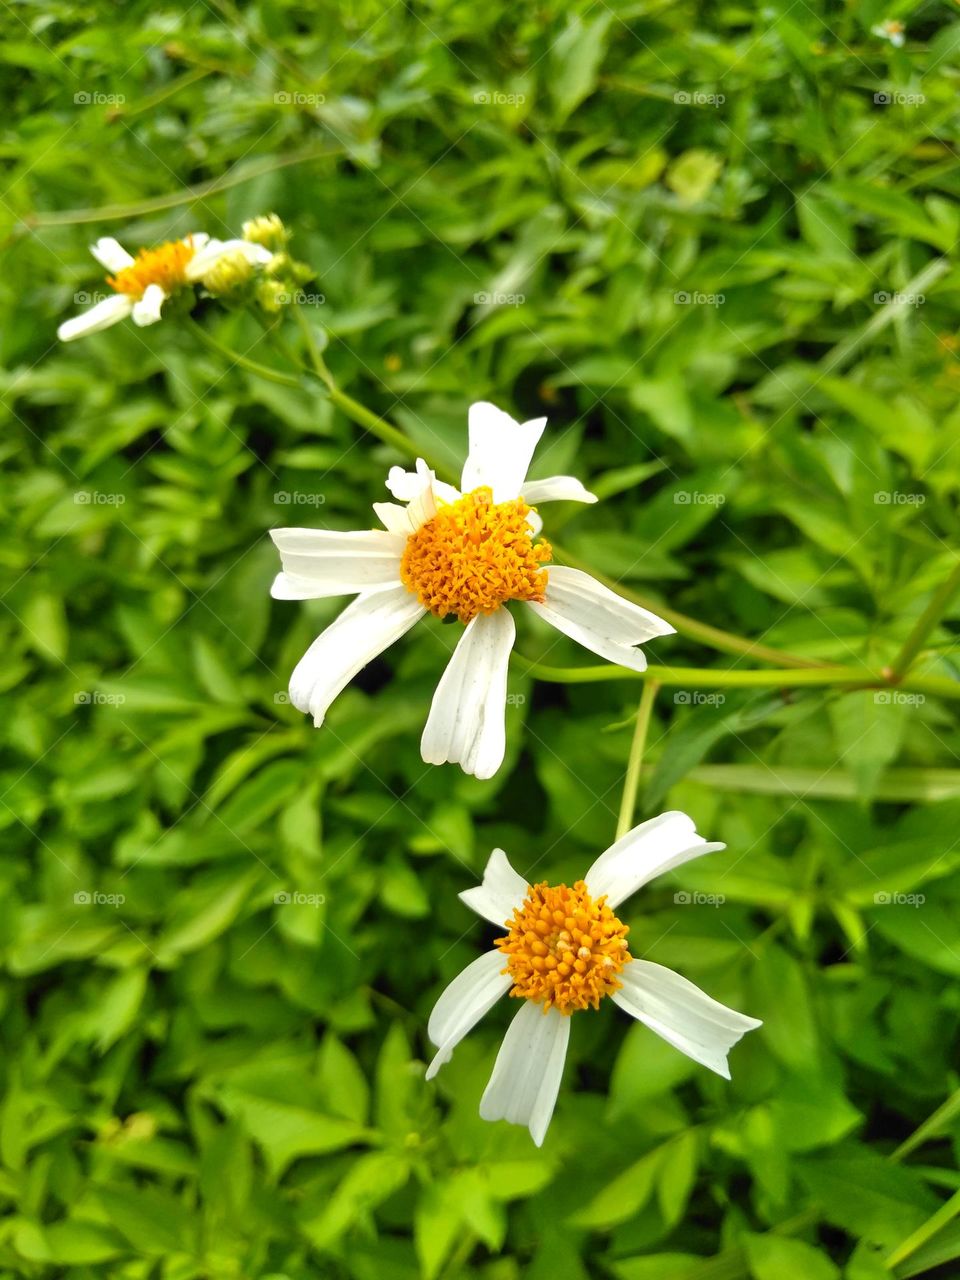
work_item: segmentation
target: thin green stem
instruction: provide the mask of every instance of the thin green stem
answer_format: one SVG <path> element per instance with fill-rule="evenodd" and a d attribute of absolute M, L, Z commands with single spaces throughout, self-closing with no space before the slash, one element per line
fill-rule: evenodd
<path fill-rule="evenodd" d="M 617 841 L 632 828 L 647 736 L 653 706 L 659 687 L 658 682 L 650 680 L 644 687 L 637 710 L 635 726 L 628 759 L 615 837 Z"/>
<path fill-rule="evenodd" d="M 282 385 L 302 390 L 303 384 L 301 379 L 264 365 L 222 344 L 208 333 L 206 329 L 191 317 L 187 317 L 186 322 L 191 332 L 198 336 L 206 345 L 232 363 L 266 379 Z"/>
<path fill-rule="evenodd" d="M 899 1265 L 916 1252 L 960 1213 L 960 1190 L 951 1197 L 920 1227 L 900 1243 L 886 1258 L 885 1265 L 889 1270 Z"/>
<path fill-rule="evenodd" d="M 960 558 L 957 564 L 931 598 L 890 668 L 893 678 L 899 678 L 907 672 L 919 653 L 931 631 L 936 627 L 960 585 Z"/>

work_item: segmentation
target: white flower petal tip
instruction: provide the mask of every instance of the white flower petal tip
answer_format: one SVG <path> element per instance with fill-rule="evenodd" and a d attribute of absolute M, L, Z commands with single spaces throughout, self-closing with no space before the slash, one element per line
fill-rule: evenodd
<path fill-rule="evenodd" d="M 254 266 L 265 266 L 273 257 L 272 252 L 261 245 L 240 239 L 231 239 L 224 241 L 213 239 L 200 243 L 200 237 L 195 235 L 190 238 L 195 250 L 194 256 L 187 265 L 185 271 L 186 279 L 192 282 L 200 281 L 206 275 L 222 260 L 229 257 L 241 257 Z"/>
<path fill-rule="evenodd" d="M 520 495 L 532 457 L 547 421 L 545 417 L 519 424 L 508 414 L 487 402 L 477 402 L 469 407 L 468 420 L 469 453 L 463 469 L 461 487 L 465 493 L 482 486 L 491 488 L 495 502 L 509 501 Z"/>
<path fill-rule="evenodd" d="M 291 701 L 298 710 L 313 715 L 315 727 L 320 727 L 332 701 L 360 670 L 408 631 L 426 611 L 403 585 L 378 589 L 360 594 L 312 644 L 293 672 L 289 688 Z"/>
<path fill-rule="evenodd" d="M 636 646 L 653 638 L 673 633 L 675 629 L 664 619 L 623 598 L 583 571 L 565 566 L 553 565 L 547 567 L 548 579 L 543 603 L 526 602 L 542 619 L 590 651 L 607 660 L 637 671 L 646 670 L 646 657 Z"/>
<path fill-rule="evenodd" d="M 308 599 L 359 593 L 380 586 L 400 586 L 400 564 L 405 544 L 405 537 L 383 530 L 347 532 L 293 528 L 271 530 L 271 537 L 280 553 L 283 572 L 275 579 L 271 594 L 280 599 Z"/>
<path fill-rule="evenodd" d="M 62 342 L 69 342 L 110 327 L 131 315 L 134 302 L 125 294 L 116 294 L 103 299 L 85 312 L 64 322 L 58 327 L 57 336 Z"/>
<path fill-rule="evenodd" d="M 726 1079 L 731 1079 L 726 1055 L 746 1033 L 762 1025 L 761 1021 L 728 1008 L 709 996 L 687 979 L 660 965 L 648 961 L 633 959 L 623 970 L 620 976 L 623 986 L 610 997 L 620 1008 L 644 1024 L 681 1052 Z"/>
<path fill-rule="evenodd" d="M 505 958 L 496 950 L 481 956 L 454 978 L 440 996 L 430 1016 L 427 1030 L 430 1041 L 439 1048 L 427 1069 L 426 1078 L 431 1080 L 443 1065 L 451 1059 L 455 1047 L 512 985 L 512 979 L 505 969 Z"/>
<path fill-rule="evenodd" d="M 528 1127 L 535 1145 L 542 1146 L 554 1109 L 560 1086 L 570 1033 L 570 1018 L 553 1009 L 545 1013 L 541 1005 L 526 1000 L 514 1017 L 501 1045 L 491 1077 L 480 1103 L 480 1117 L 486 1120 L 503 1120 Z"/>
<path fill-rule="evenodd" d="M 477 616 L 466 626 L 436 690 L 421 741 L 422 759 L 429 764 L 456 763 L 467 773 L 484 780 L 493 777 L 502 763 L 506 745 L 505 722 L 508 661 L 515 637 L 515 624 L 508 610 L 502 607 L 491 614 Z"/>
<path fill-rule="evenodd" d="M 511 865 L 505 852 L 499 848 L 493 850 L 487 863 L 481 885 L 461 892 L 458 896 L 472 910 L 498 927 L 505 927 L 516 909 L 520 907 L 529 889 L 529 884 Z"/>
<path fill-rule="evenodd" d="M 158 322 L 161 318 L 161 308 L 168 295 L 159 284 L 149 284 L 144 291 L 142 297 L 134 303 L 132 310 L 132 317 L 135 324 L 139 327 L 145 327 Z"/>
<path fill-rule="evenodd" d="M 102 237 L 94 245 L 90 246 L 90 252 L 99 264 L 112 274 L 118 273 L 133 264 L 134 259 L 113 237 Z"/>
<path fill-rule="evenodd" d="M 708 842 L 697 833 L 692 819 L 678 811 L 671 811 L 636 826 L 602 854 L 589 869 L 584 879 L 594 897 L 607 896 L 608 904 L 614 909 L 650 880 L 693 859 L 725 848 L 724 843 Z"/>
<path fill-rule="evenodd" d="M 577 478 L 569 476 L 555 476 L 543 480 L 527 482 L 524 486 L 523 497 L 528 504 L 534 505 L 548 501 L 571 501 L 592 504 L 598 501 L 597 496 L 586 489 Z"/>

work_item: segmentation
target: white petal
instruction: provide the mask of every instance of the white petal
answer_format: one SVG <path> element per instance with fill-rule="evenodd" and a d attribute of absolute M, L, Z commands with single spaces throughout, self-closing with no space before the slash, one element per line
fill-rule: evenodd
<path fill-rule="evenodd" d="M 562 1015 L 554 1006 L 545 1014 L 541 1005 L 526 1000 L 508 1028 L 496 1060 L 492 1075 L 480 1103 L 480 1116 L 487 1120 L 504 1119 L 511 1123 L 527 1125 L 536 1145 L 541 1147 L 552 1116 L 561 1080 L 570 1032 L 570 1016 Z"/>
<path fill-rule="evenodd" d="M 444 1064 L 450 1060 L 454 1048 L 489 1010 L 512 986 L 512 979 L 509 973 L 504 973 L 506 959 L 499 951 L 492 951 L 481 956 L 460 973 L 444 990 L 431 1013 L 428 1025 L 428 1037 L 439 1049 L 426 1071 L 426 1079 L 432 1079 Z"/>
<path fill-rule="evenodd" d="M 650 880 L 696 857 L 724 849 L 724 843 L 708 843 L 697 834 L 693 821 L 680 811 L 671 811 L 641 824 L 629 831 L 595 861 L 584 878 L 593 898 L 606 895 L 610 906 L 615 908 Z"/>
<path fill-rule="evenodd" d="M 379 529 L 350 532 L 289 528 L 271 530 L 271 536 L 280 553 L 283 570 L 274 583 L 271 593 L 278 599 L 307 599 L 358 593 L 381 585 L 398 585 L 400 581 L 399 567 L 406 539 Z"/>
<path fill-rule="evenodd" d="M 133 264 L 134 259 L 113 237 L 102 237 L 94 245 L 90 246 L 90 251 L 100 265 L 112 274 L 116 274 Z"/>
<path fill-rule="evenodd" d="M 516 872 L 502 849 L 497 848 L 492 851 L 484 872 L 482 884 L 458 894 L 462 901 L 481 916 L 500 927 L 505 927 L 516 909 L 522 905 L 529 888 L 528 882 Z"/>
<path fill-rule="evenodd" d="M 505 751 L 505 716 L 508 661 L 515 637 L 515 624 L 507 608 L 501 607 L 489 615 L 478 615 L 466 626 L 436 690 L 421 742 L 421 753 L 425 762 L 433 764 L 459 763 L 465 772 L 482 779 L 493 777 L 502 762 Z"/>
<path fill-rule="evenodd" d="M 272 252 L 264 246 L 240 239 L 220 240 L 210 240 L 202 246 L 198 245 L 199 237 L 195 236 L 191 238 L 197 250 L 186 266 L 185 275 L 188 281 L 194 282 L 200 280 L 206 275 L 225 257 L 236 256 L 242 257 L 255 266 L 264 266 L 273 258 Z"/>
<path fill-rule="evenodd" d="M 547 566 L 548 581 L 543 603 L 525 602 L 544 620 L 589 650 L 611 661 L 638 671 L 646 669 L 645 655 L 633 646 L 657 636 L 673 633 L 674 627 L 656 615 L 621 597 L 584 572 L 565 566 Z"/>
<path fill-rule="evenodd" d="M 64 322 L 58 327 L 57 335 L 60 340 L 66 342 L 108 328 L 130 315 L 133 308 L 133 302 L 126 294 L 116 294 L 103 299 L 85 312 Z"/>
<path fill-rule="evenodd" d="M 669 969 L 651 962 L 633 959 L 619 974 L 624 986 L 610 997 L 620 1008 L 643 1023 L 677 1049 L 725 1078 L 731 1079 L 726 1055 L 746 1032 L 760 1026 L 761 1022 L 724 1006 L 701 991 L 696 985 Z"/>
<path fill-rule="evenodd" d="M 468 418 L 469 453 L 463 470 L 461 488 L 465 493 L 482 486 L 491 487 L 495 503 L 515 499 L 521 492 L 534 451 L 546 424 L 546 417 L 519 424 L 508 414 L 488 402 L 479 402 L 470 406 Z"/>
<path fill-rule="evenodd" d="M 331 702 L 364 666 L 402 636 L 426 611 L 404 586 L 383 588 L 360 595 L 312 644 L 293 672 L 289 688 L 291 701 L 300 711 L 312 713 L 316 727 L 320 726 Z"/>
<path fill-rule="evenodd" d="M 159 284 L 151 283 L 146 288 L 140 299 L 133 304 L 132 317 L 135 324 L 141 328 L 158 322 L 161 318 L 161 308 L 168 295 Z"/>
<path fill-rule="evenodd" d="M 410 517 L 414 531 L 435 513 L 435 505 L 429 505 L 434 498 L 447 503 L 455 502 L 462 495 L 452 485 L 439 481 L 423 459 L 417 459 L 416 471 L 405 471 L 401 466 L 393 466 L 388 473 L 386 486 L 397 501 L 411 504 Z M 416 506 L 417 499 L 425 499 L 428 487 L 431 491 L 431 497 L 423 509 Z"/>
<path fill-rule="evenodd" d="M 407 506 L 398 503 L 382 502 L 374 502 L 373 510 L 387 531 L 408 538 L 415 530 L 409 516 Z"/>
<path fill-rule="evenodd" d="M 541 502 L 559 500 L 594 503 L 598 500 L 595 494 L 588 491 L 577 478 L 569 476 L 556 476 L 537 481 L 527 482 L 523 487 L 523 498 L 529 504 L 536 504 Z"/>

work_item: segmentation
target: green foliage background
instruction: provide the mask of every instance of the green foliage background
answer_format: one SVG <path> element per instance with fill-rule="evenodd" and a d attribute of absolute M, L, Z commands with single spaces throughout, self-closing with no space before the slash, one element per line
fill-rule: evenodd
<path fill-rule="evenodd" d="M 365 528 L 397 452 L 346 418 L 313 377 L 282 386 L 200 344 L 180 315 L 58 347 L 55 326 L 103 284 L 86 246 L 108 233 L 135 247 L 277 210 L 317 274 L 301 308 L 340 385 L 441 458 L 463 457 L 467 403 L 481 397 L 550 423 L 534 474 L 572 470 L 605 497 L 596 508 L 551 508 L 563 550 L 643 597 L 800 659 L 882 670 L 956 564 L 960 363 L 956 333 L 960 21 L 947 3 L 771 4 L 433 2 L 118 4 L 3 4 L 2 220 L 3 642 L 0 1276 L 283 1278 L 848 1280 L 958 1275 L 957 1070 L 960 876 L 956 600 L 940 601 L 916 669 L 934 691 L 678 685 L 657 696 L 640 799 L 641 817 L 678 806 L 729 850 L 658 881 L 629 904 L 632 950 L 679 969 L 716 997 L 765 1020 L 733 1053 L 729 1086 L 610 1009 L 576 1019 L 560 1106 L 542 1152 L 523 1130 L 480 1122 L 476 1107 L 510 1010 L 497 1008 L 427 1086 L 425 1021 L 439 990 L 492 936 L 457 899 L 499 843 L 524 873 L 575 878 L 613 837 L 639 684 L 536 684 L 514 664 L 505 769 L 488 785 L 421 763 L 418 737 L 453 629 L 426 625 L 365 672 L 316 731 L 283 701 L 290 668 L 340 602 L 271 603 L 271 525 Z M 716 672 L 772 671 L 777 662 L 689 635 L 649 645 L 650 660 Z M 203 302 L 198 320 L 223 347 L 291 372 L 252 318 Z M 528 629 L 518 649 L 553 666 L 584 662 L 574 646 Z M 870 32 L 890 16 L 908 26 L 902 51 Z M 301 354 L 304 336 L 288 317 L 282 339 Z"/>

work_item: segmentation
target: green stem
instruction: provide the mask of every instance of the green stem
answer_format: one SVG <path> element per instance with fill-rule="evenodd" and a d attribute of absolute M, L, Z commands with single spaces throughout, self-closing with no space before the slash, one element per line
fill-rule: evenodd
<path fill-rule="evenodd" d="M 186 322 L 191 331 L 195 334 L 208 346 L 233 364 L 241 367 L 258 376 L 282 385 L 302 390 L 303 386 L 301 379 L 274 369 L 251 359 L 222 344 L 208 333 L 206 329 L 191 317 L 187 317 Z"/>
<path fill-rule="evenodd" d="M 885 1266 L 890 1269 L 902 1263 L 924 1245 L 960 1212 L 960 1191 L 958 1191 L 943 1204 L 926 1222 L 898 1245 L 888 1256 L 885 1261 Z"/>
<path fill-rule="evenodd" d="M 629 831 L 632 827 L 647 735 L 653 706 L 660 685 L 651 679 L 644 687 L 637 711 L 635 727 L 628 760 L 615 837 L 617 841 Z"/>
<path fill-rule="evenodd" d="M 929 634 L 942 618 L 960 584 L 960 558 L 952 571 L 933 595 L 891 666 L 890 671 L 894 678 L 899 678 L 907 672 L 920 651 Z"/>

